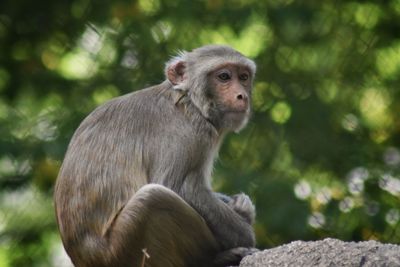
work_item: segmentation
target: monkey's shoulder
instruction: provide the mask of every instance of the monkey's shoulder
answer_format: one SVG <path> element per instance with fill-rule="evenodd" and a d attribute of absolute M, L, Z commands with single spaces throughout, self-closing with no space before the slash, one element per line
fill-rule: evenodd
<path fill-rule="evenodd" d="M 97 117 L 107 115 L 120 115 L 120 111 L 124 113 L 123 117 L 130 113 L 136 113 L 139 111 L 144 111 L 154 109 L 154 105 L 155 106 L 159 105 L 159 102 L 168 102 L 170 98 L 166 92 L 160 85 L 149 87 L 139 90 L 120 96 L 113 98 L 94 109 L 89 115 L 91 117 Z M 164 104 L 164 108 L 169 105 Z M 173 103 L 171 100 L 171 106 Z"/>
<path fill-rule="evenodd" d="M 131 109 L 138 106 L 147 107 L 151 107 L 152 104 L 156 104 L 160 99 L 168 99 L 168 94 L 165 89 L 159 85 L 152 86 L 142 89 L 126 94 L 113 98 L 99 106 L 93 111 L 96 112 L 106 111 L 112 109 L 118 109 L 127 108 Z"/>
<path fill-rule="evenodd" d="M 153 86 L 143 89 L 114 98 L 104 103 L 93 110 L 82 122 L 76 132 L 78 134 L 84 131 L 93 131 L 97 132 L 102 131 L 113 131 L 113 129 L 124 130 L 134 129 L 139 130 L 140 128 L 147 129 L 153 129 L 165 125 L 165 121 L 177 120 L 176 113 L 177 111 L 173 100 L 171 86 L 165 83 Z"/>

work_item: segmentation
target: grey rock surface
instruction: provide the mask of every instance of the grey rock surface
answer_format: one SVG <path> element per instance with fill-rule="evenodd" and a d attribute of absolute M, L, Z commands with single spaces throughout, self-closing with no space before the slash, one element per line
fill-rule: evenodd
<path fill-rule="evenodd" d="M 297 241 L 271 249 L 264 250 L 244 258 L 239 267 L 246 267 L 277 266 L 281 267 L 288 266 L 311 267 L 309 266 L 349 267 L 356 266 L 361 267 L 400 267 L 400 245 L 384 244 L 375 241 L 355 242 L 345 242 L 335 239 L 328 238 L 320 241 Z"/>

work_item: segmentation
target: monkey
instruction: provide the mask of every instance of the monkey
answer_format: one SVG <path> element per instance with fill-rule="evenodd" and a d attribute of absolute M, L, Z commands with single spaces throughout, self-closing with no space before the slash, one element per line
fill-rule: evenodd
<path fill-rule="evenodd" d="M 243 193 L 229 196 L 214 192 L 211 187 L 211 178 L 213 165 L 223 139 L 229 132 L 239 132 L 248 122 L 251 112 L 251 96 L 256 67 L 254 62 L 229 46 L 219 45 L 207 45 L 188 52 L 182 51 L 165 64 L 165 82 L 112 99 L 98 107 L 84 119 L 74 134 L 69 144 L 55 184 L 54 199 L 57 224 L 65 250 L 76 267 L 103 267 L 107 266 L 126 267 L 147 266 L 151 267 L 210 266 L 238 265 L 243 257 L 255 251 L 255 235 L 252 227 L 255 217 L 255 207 L 249 197 Z"/>

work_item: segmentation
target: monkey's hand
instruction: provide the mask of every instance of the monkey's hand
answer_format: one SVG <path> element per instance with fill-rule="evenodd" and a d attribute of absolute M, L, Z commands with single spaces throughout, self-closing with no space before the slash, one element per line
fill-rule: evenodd
<path fill-rule="evenodd" d="M 213 265 L 214 267 L 225 266 L 237 266 L 239 265 L 241 260 L 245 257 L 259 251 L 259 250 L 255 248 L 238 247 L 236 248 L 230 249 L 222 252 L 218 254 L 217 255 L 213 263 L 215 263 Z"/>
<path fill-rule="evenodd" d="M 250 198 L 245 194 L 242 193 L 231 196 L 229 201 L 227 204 L 232 207 L 234 211 L 235 211 L 245 219 L 249 224 L 253 224 L 255 219 L 255 207 L 252 202 Z"/>
<path fill-rule="evenodd" d="M 216 197 L 220 200 L 227 204 L 231 202 L 232 200 L 233 199 L 229 196 L 222 193 L 217 192 L 213 192 Z"/>

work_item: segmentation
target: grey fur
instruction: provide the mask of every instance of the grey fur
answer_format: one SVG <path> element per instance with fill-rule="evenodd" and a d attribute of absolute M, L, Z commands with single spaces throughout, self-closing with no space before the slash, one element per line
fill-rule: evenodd
<path fill-rule="evenodd" d="M 77 267 L 100 266 L 140 266 L 143 256 L 142 249 L 146 249 L 151 258 L 146 261 L 146 266 L 211 266 L 213 260 L 216 265 L 239 261 L 242 256 L 250 253 L 255 243 L 255 239 L 251 224 L 254 217 L 254 209 L 249 198 L 239 197 L 237 201 L 226 203 L 211 191 L 210 181 L 213 162 L 226 131 L 236 129 L 226 129 L 213 122 L 213 113 L 209 111 L 205 90 L 207 77 L 205 73 L 226 62 L 248 66 L 254 76 L 255 64 L 228 46 L 207 46 L 180 55 L 179 60 L 185 60 L 187 77 L 184 88 L 184 101 L 176 103 L 176 99 L 181 99 L 182 92 L 174 89 L 168 80 L 159 85 L 116 98 L 100 106 L 83 121 L 72 138 L 57 180 L 55 191 L 55 205 L 58 224 L 65 249 Z M 168 64 L 174 64 L 175 59 Z"/>

